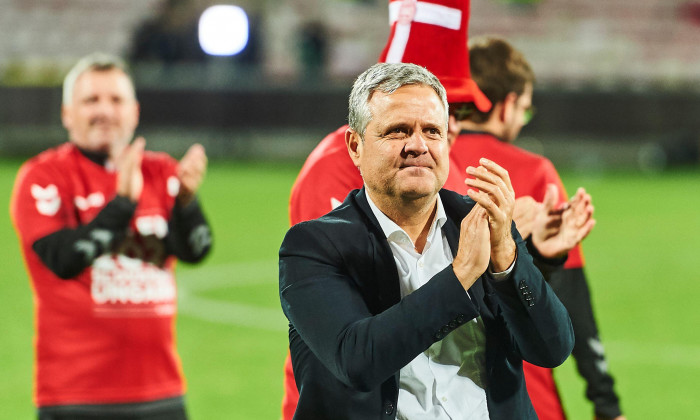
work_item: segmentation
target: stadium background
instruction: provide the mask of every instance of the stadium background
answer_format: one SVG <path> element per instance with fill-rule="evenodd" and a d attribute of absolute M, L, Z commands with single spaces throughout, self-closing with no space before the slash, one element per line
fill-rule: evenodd
<path fill-rule="evenodd" d="M 278 419 L 282 387 L 282 364 L 286 350 L 286 325 L 278 303 L 276 253 L 287 225 L 288 193 L 305 156 L 324 135 L 345 121 L 347 96 L 353 77 L 376 60 L 388 34 L 386 0 L 236 0 L 250 15 L 251 39 L 245 50 L 235 57 L 207 57 L 197 46 L 197 18 L 210 0 L 0 0 L 0 201 L 6 210 L 16 169 L 29 155 L 66 140 L 59 116 L 61 76 L 79 56 L 98 50 L 124 55 L 132 65 L 143 111 L 140 130 L 152 150 L 166 150 L 178 158 L 194 140 L 205 144 L 212 162 L 201 196 L 215 233 L 215 248 L 205 264 L 196 268 L 179 266 L 179 347 L 188 381 L 188 406 L 192 419 Z M 700 388 L 699 269 L 696 256 L 700 250 L 700 2 L 675 0 L 473 0 L 469 35 L 496 34 L 505 36 L 526 54 L 539 78 L 535 93 L 536 119 L 523 131 L 519 145 L 549 156 L 560 169 L 569 192 L 581 185 L 593 194 L 598 224 L 584 245 L 596 312 L 623 408 L 629 419 L 697 418 L 697 392 Z M 7 210 L 0 212 L 0 280 L 0 372 L 0 419 L 33 419 L 31 396 L 33 318 L 31 293 Z M 592 418 L 572 361 L 556 371 L 571 420 Z"/>

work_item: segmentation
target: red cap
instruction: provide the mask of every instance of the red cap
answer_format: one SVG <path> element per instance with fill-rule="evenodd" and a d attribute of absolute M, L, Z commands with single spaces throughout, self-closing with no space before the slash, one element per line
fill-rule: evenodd
<path fill-rule="evenodd" d="M 467 43 L 470 0 L 389 0 L 389 14 L 391 29 L 388 41 L 380 57 L 378 62 L 400 62 L 411 63 L 425 67 L 435 75 L 446 88 L 448 103 L 473 102 L 480 111 L 485 112 L 491 108 L 491 103 L 471 78 Z"/>

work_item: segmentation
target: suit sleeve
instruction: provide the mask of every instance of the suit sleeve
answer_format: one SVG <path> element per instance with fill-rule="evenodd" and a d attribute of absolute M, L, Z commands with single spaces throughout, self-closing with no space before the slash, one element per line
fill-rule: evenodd
<path fill-rule="evenodd" d="M 595 414 L 609 418 L 614 418 L 621 415 L 619 399 L 614 389 L 614 380 L 607 370 L 607 363 L 603 347 L 598 336 L 598 331 L 593 311 L 589 289 L 583 268 L 566 269 L 554 274 L 550 281 L 551 286 L 569 312 L 572 322 L 576 338 L 576 342 L 572 353 L 575 359 L 577 368 L 580 374 L 586 381 L 586 396 L 594 404 Z"/>
<path fill-rule="evenodd" d="M 526 245 L 513 225 L 513 234 L 518 250 L 517 260 L 509 278 L 502 281 L 494 281 L 489 277 L 486 289 L 486 301 L 497 318 L 500 318 L 510 338 L 512 347 L 520 354 L 523 360 L 542 367 L 555 367 L 563 363 L 570 354 L 574 344 L 574 334 L 570 318 L 565 308 L 533 262 L 532 256 L 528 253 Z"/>
<path fill-rule="evenodd" d="M 280 297 L 283 310 L 292 325 L 313 353 L 334 376 L 347 385 L 362 391 L 368 391 L 382 383 L 445 334 L 477 316 L 478 312 L 449 266 L 431 279 L 428 283 L 379 314 L 372 314 L 354 280 L 347 274 L 345 257 L 353 258 L 353 252 L 340 254 L 330 239 L 317 227 L 304 223 L 292 227 L 287 234 L 280 250 Z M 368 251 L 357 249 L 360 254 Z M 365 261 L 368 267 L 372 261 Z"/>

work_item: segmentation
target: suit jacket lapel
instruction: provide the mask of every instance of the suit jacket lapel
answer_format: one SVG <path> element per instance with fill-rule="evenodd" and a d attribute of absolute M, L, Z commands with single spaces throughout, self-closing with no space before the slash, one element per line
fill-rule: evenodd
<path fill-rule="evenodd" d="M 367 200 L 365 188 L 364 187 L 354 195 L 353 200 L 360 212 L 361 216 L 365 218 L 364 223 L 367 227 L 368 243 L 368 250 L 372 262 L 372 267 L 371 272 L 374 274 L 369 278 L 376 283 L 377 294 L 379 303 L 378 313 L 399 302 L 401 297 L 398 272 L 394 260 L 393 254 L 389 246 L 385 235 L 371 209 Z"/>

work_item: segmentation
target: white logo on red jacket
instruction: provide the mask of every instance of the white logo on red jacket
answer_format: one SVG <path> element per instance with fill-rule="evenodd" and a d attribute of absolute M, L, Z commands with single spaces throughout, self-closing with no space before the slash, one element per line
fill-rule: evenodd
<path fill-rule="evenodd" d="M 172 273 L 137 259 L 119 255 L 115 257 L 108 255 L 99 256 L 93 263 L 92 272 L 91 293 L 93 301 L 96 305 L 95 310 L 105 315 L 120 316 L 140 315 L 147 316 L 155 315 L 160 316 L 173 314 L 175 310 L 176 289 Z"/>
<path fill-rule="evenodd" d="M 98 208 L 103 206 L 105 202 L 105 198 L 102 192 L 97 192 L 90 194 L 86 197 L 77 196 L 74 198 L 74 202 L 77 208 L 82 211 L 85 211 L 92 207 Z"/>
<path fill-rule="evenodd" d="M 47 216 L 52 216 L 56 214 L 60 208 L 61 202 L 57 187 L 53 184 L 51 184 L 44 188 L 36 184 L 33 184 L 30 189 L 31 195 L 35 198 L 37 211 L 41 214 Z"/>

